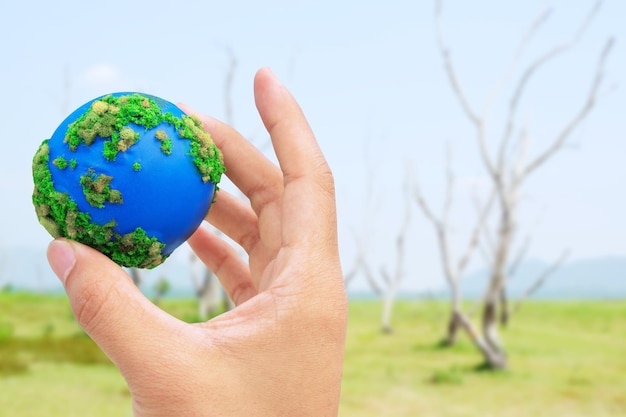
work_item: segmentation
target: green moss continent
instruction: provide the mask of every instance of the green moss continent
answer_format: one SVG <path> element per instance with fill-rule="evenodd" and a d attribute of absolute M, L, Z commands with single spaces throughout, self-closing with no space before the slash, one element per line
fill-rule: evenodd
<path fill-rule="evenodd" d="M 138 94 L 116 97 L 109 95 L 93 102 L 89 109 L 68 127 L 64 140 L 70 151 L 76 151 L 79 146 L 90 146 L 98 140 L 104 140 L 102 157 L 108 161 L 114 161 L 120 152 L 125 152 L 139 140 L 140 135 L 128 126 L 129 122 L 150 130 L 164 122 L 174 127 L 182 139 L 190 141 L 190 154 L 203 182 L 211 181 L 216 187 L 225 171 L 222 155 L 209 134 L 203 130 L 199 119 L 183 115 L 180 119 L 169 112 L 163 113 L 154 100 Z M 67 160 L 60 156 L 50 163 L 48 140 L 43 140 L 33 160 L 33 176 L 35 187 L 32 198 L 39 221 L 53 237 L 64 237 L 82 242 L 97 249 L 119 264 L 129 267 L 152 268 L 162 263 L 167 256 L 161 255 L 165 245 L 149 235 L 141 228 L 136 228 L 133 232 L 122 235 L 114 231 L 117 224 L 114 219 L 102 226 L 93 222 L 89 213 L 79 211 L 76 202 L 67 194 L 56 190 L 52 181 L 51 164 L 58 169 L 76 168 L 78 162 L 74 159 Z M 105 203 L 123 204 L 122 193 L 110 187 L 113 177 L 97 173 L 91 168 L 87 168 L 87 173 L 81 177 L 80 181 L 86 200 L 93 206 L 102 208 Z M 156 130 L 155 137 L 165 155 L 172 154 L 172 141 L 163 130 Z M 135 162 L 132 170 L 141 171 L 141 163 Z"/>
<path fill-rule="evenodd" d="M 155 101 L 139 94 L 116 97 L 109 95 L 94 101 L 89 109 L 68 127 L 64 141 L 73 152 L 81 145 L 88 146 L 92 145 L 98 137 L 105 140 L 103 154 L 108 161 L 114 161 L 119 153 L 127 150 L 137 142 L 139 135 L 126 125 L 133 123 L 146 129 L 151 129 L 164 122 L 176 128 L 181 138 L 190 140 L 191 155 L 204 183 L 210 181 L 217 185 L 225 171 L 222 155 L 214 143 L 209 133 L 203 129 L 201 121 L 197 118 L 184 115 L 180 118 L 175 116 L 171 112 L 162 113 Z M 161 144 L 161 150 L 167 156 L 172 153 L 172 139 L 167 137 L 164 131 L 158 129 L 155 133 L 155 137 Z"/>
<path fill-rule="evenodd" d="M 76 202 L 70 198 L 68 194 L 56 191 L 53 184 L 52 177 L 48 164 L 49 158 L 49 151 L 48 140 L 44 140 L 40 146 L 33 160 L 33 176 L 35 187 L 32 199 L 40 222 L 54 238 L 64 237 L 82 242 L 97 249 L 109 257 L 118 264 L 130 267 L 150 268 L 160 264 L 167 258 L 161 254 L 165 245 L 153 237 L 149 237 L 143 229 L 139 228 L 130 233 L 122 235 L 113 230 L 116 225 L 114 220 L 103 225 L 92 222 L 90 214 L 79 211 Z"/>
<path fill-rule="evenodd" d="M 103 174 L 96 176 L 96 172 L 90 168 L 88 172 L 80 177 L 80 183 L 87 202 L 94 207 L 103 208 L 106 202 L 113 204 L 123 204 L 122 196 L 120 191 L 111 188 L 110 184 L 114 177 Z"/>
<path fill-rule="evenodd" d="M 209 133 L 203 129 L 201 121 L 196 117 L 182 116 L 183 124 L 179 129 L 179 135 L 184 138 L 191 140 L 191 148 L 190 155 L 194 158 L 194 162 L 201 175 L 204 182 L 210 181 L 217 184 L 225 170 L 221 153 L 214 143 Z"/>

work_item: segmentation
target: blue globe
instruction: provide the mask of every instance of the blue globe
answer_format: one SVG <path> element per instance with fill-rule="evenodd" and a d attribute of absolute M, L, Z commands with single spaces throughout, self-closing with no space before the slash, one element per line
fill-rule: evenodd
<path fill-rule="evenodd" d="M 35 188 L 33 199 L 40 222 L 55 237 L 62 236 L 80 241 L 98 249 L 123 266 L 151 268 L 161 263 L 197 229 L 211 206 L 223 170 L 221 154 L 199 121 L 187 115 L 172 103 L 151 95 L 129 92 L 120 92 L 96 98 L 79 107 L 62 122 L 49 140 L 43 142 L 33 161 Z"/>

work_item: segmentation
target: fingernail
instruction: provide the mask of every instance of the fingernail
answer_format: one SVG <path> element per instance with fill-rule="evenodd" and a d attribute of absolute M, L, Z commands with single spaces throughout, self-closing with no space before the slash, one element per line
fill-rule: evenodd
<path fill-rule="evenodd" d="M 75 255 L 72 247 L 66 240 L 60 239 L 55 240 L 49 245 L 47 253 L 48 260 L 52 269 L 60 280 L 64 284 L 75 263 Z"/>

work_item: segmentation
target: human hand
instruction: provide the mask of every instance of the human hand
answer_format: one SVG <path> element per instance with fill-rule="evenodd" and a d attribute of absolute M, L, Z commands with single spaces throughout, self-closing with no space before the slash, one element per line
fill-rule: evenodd
<path fill-rule="evenodd" d="M 280 170 L 229 126 L 209 117 L 198 115 L 223 153 L 228 177 L 249 198 L 249 204 L 221 190 L 206 219 L 241 245 L 249 255 L 249 266 L 242 262 L 235 249 L 201 226 L 189 240 L 190 246 L 216 275 L 236 305 L 234 309 L 204 323 L 187 324 L 165 313 L 144 297 L 121 268 L 97 251 L 73 241 L 55 240 L 48 248 L 48 261 L 63 283 L 78 322 L 114 363 L 129 384 L 135 416 L 331 416 L 337 414 L 339 398 L 347 317 L 347 304 L 339 259 L 333 177 L 310 128 L 296 101 L 269 69 L 261 69 L 255 77 L 255 97 L 257 108 L 270 135 L 280 166 Z M 182 106 L 188 114 L 194 111 Z"/>

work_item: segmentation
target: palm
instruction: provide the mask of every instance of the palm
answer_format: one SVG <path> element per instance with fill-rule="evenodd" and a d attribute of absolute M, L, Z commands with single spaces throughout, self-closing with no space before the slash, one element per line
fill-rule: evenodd
<path fill-rule="evenodd" d="M 332 174 L 298 105 L 280 83 L 267 71 L 260 71 L 254 84 L 257 106 L 270 135 L 280 164 L 280 169 L 271 163 L 233 129 L 213 119 L 198 115 L 223 153 L 228 176 L 250 201 L 246 203 L 222 190 L 206 219 L 243 247 L 249 255 L 249 264 L 244 263 L 235 249 L 204 227 L 199 228 L 189 241 L 195 252 L 219 278 L 225 290 L 238 307 L 207 322 L 192 325 L 179 321 L 156 307 L 143 296 L 119 267 L 104 256 L 83 245 L 68 242 L 51 245 L 48 254 L 51 264 L 63 282 L 78 321 L 119 368 L 127 381 L 133 397 L 136 415 L 149 416 L 176 415 L 336 415 L 340 385 L 347 314 L 345 294 L 338 254 Z M 307 395 L 302 396 L 304 382 Z"/>

